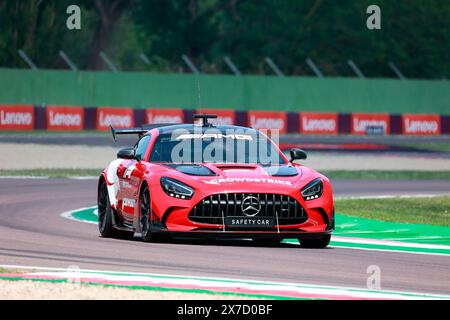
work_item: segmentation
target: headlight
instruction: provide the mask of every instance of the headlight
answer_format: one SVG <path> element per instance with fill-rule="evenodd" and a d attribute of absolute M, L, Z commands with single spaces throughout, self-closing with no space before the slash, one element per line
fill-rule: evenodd
<path fill-rule="evenodd" d="M 319 198 L 322 195 L 323 191 L 323 183 L 321 179 L 317 178 L 309 183 L 302 189 L 301 193 L 305 201 L 306 200 L 311 200 Z"/>
<path fill-rule="evenodd" d="M 165 177 L 161 177 L 160 181 L 162 187 L 166 194 L 167 194 L 172 197 L 176 198 L 185 199 L 191 199 L 193 195 L 194 191 L 192 188 L 185 184 L 177 180 Z"/>

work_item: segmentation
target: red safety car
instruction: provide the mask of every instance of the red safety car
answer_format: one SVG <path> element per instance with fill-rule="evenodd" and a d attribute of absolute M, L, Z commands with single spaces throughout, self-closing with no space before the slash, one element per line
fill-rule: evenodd
<path fill-rule="evenodd" d="M 327 178 L 314 170 L 292 161 L 306 159 L 306 153 L 300 149 L 291 149 L 289 160 L 269 137 L 261 131 L 246 127 L 213 125 L 208 120 L 216 116 L 210 115 L 193 115 L 202 120 L 200 124 L 150 125 L 129 129 L 115 129 L 111 127 L 114 139 L 119 134 L 136 134 L 139 138 L 133 147 L 121 149 L 117 154 L 117 159 L 111 162 L 101 175 L 98 182 L 98 227 L 102 237 L 133 237 L 134 233 L 139 233 L 144 241 L 156 241 L 171 237 L 181 237 L 244 238 L 267 244 L 273 244 L 287 238 L 298 238 L 302 247 L 323 248 L 329 244 L 334 225 L 334 209 L 331 183 Z"/>

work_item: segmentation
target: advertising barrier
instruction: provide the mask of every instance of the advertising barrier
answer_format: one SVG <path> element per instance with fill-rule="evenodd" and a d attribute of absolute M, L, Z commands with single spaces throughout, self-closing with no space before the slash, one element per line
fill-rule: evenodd
<path fill-rule="evenodd" d="M 104 107 L 99 107 L 96 114 L 97 118 L 97 130 L 108 130 L 110 125 L 117 128 L 129 128 L 134 126 L 134 114 L 132 108 L 126 108 Z"/>
<path fill-rule="evenodd" d="M 46 106 L 46 128 L 49 130 L 65 130 L 76 131 L 83 130 L 84 126 L 84 108 L 80 106 L 73 107 L 61 106 Z"/>
<path fill-rule="evenodd" d="M 184 121 L 184 117 L 183 110 L 181 109 L 161 109 L 154 108 L 150 109 L 146 109 L 146 123 L 150 124 L 169 123 L 183 123 Z"/>
<path fill-rule="evenodd" d="M 35 121 L 34 107 L 31 105 L 0 105 L 0 130 L 33 130 Z"/>
<path fill-rule="evenodd" d="M 196 113 L 217 114 L 219 118 L 210 120 L 212 124 L 249 126 L 260 129 L 280 129 L 280 133 L 323 134 L 330 135 L 344 134 L 367 135 L 379 134 L 428 135 L 439 135 L 450 134 L 450 116 L 434 114 L 402 114 L 368 113 L 306 112 L 259 111 L 254 110 L 244 111 L 225 109 L 202 108 L 197 110 L 176 108 L 168 109 L 160 109 L 154 108 L 144 109 L 113 107 L 94 107 L 55 105 L 0 105 L 0 131 L 29 130 L 75 131 L 84 130 L 108 130 L 110 124 L 118 128 L 128 128 L 145 124 L 164 123 L 192 123 L 192 116 Z"/>
<path fill-rule="evenodd" d="M 441 119 L 440 115 L 415 114 L 402 114 L 402 133 L 406 135 L 437 135 L 441 134 Z"/>
<path fill-rule="evenodd" d="M 339 133 L 338 118 L 338 113 L 318 113 L 302 112 L 299 114 L 300 122 L 300 132 L 304 134 L 330 134 L 335 135 Z"/>
<path fill-rule="evenodd" d="M 390 134 L 390 118 L 389 114 L 385 113 L 351 113 L 351 134 L 364 135 L 375 128 L 381 128 L 381 131 L 385 134 Z"/>
<path fill-rule="evenodd" d="M 248 111 L 248 126 L 258 129 L 266 129 L 270 130 L 272 129 L 276 129 L 280 130 L 280 133 L 286 133 L 287 125 L 287 120 L 285 112 L 271 111 L 255 111 L 251 110 L 253 111 Z"/>

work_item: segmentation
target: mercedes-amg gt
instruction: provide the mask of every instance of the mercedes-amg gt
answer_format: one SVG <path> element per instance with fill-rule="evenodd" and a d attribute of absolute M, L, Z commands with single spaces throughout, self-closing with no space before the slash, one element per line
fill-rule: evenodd
<path fill-rule="evenodd" d="M 293 161 L 306 159 L 306 153 L 300 149 L 291 149 L 289 160 L 266 133 L 247 127 L 214 125 L 208 120 L 216 117 L 212 115 L 193 115 L 201 122 L 196 124 L 175 124 L 145 125 L 139 128 L 123 129 L 111 128 L 114 139 L 120 134 L 136 134 L 138 138 L 134 146 L 120 149 L 116 157 L 102 173 L 98 182 L 98 225 L 101 236 L 127 238 L 139 233 L 144 241 L 158 241 L 172 237 L 182 237 L 243 238 L 266 244 L 275 244 L 287 238 L 297 238 L 303 248 L 325 248 L 329 243 L 335 222 L 332 189 L 329 179 L 316 171 Z"/>

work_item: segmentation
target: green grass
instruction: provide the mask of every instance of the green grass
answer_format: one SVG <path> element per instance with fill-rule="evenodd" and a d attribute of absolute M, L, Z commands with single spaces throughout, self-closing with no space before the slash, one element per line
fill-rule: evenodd
<path fill-rule="evenodd" d="M 0 267 L 0 274 L 3 273 L 10 273 L 10 270 Z"/>
<path fill-rule="evenodd" d="M 352 216 L 386 221 L 397 222 L 450 226 L 450 196 L 440 196 L 438 197 L 416 198 L 405 198 L 371 199 L 335 199 L 335 206 L 336 212 Z"/>
<path fill-rule="evenodd" d="M 450 171 L 394 171 L 372 170 L 360 170 L 356 171 L 336 170 L 325 170 L 320 172 L 326 176 L 331 179 L 355 179 L 360 180 L 364 179 L 373 180 L 450 180 Z"/>
<path fill-rule="evenodd" d="M 27 169 L 25 170 L 0 170 L 0 176 L 31 176 L 42 177 L 44 176 L 52 178 L 65 178 L 75 176 L 99 176 L 103 169 Z"/>

